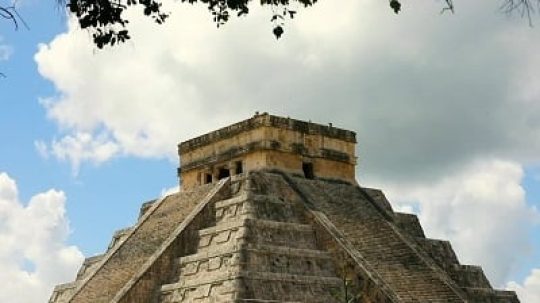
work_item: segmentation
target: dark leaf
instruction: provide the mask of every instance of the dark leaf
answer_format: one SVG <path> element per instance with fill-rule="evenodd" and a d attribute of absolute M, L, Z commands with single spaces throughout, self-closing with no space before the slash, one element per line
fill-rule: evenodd
<path fill-rule="evenodd" d="M 401 3 L 397 0 L 391 0 L 390 2 L 390 6 L 394 11 L 397 15 L 400 12 L 401 8 Z"/>
<path fill-rule="evenodd" d="M 281 37 L 284 32 L 283 28 L 282 27 L 282 26 L 277 25 L 279 26 L 277 26 L 273 29 L 273 33 L 276 37 L 278 39 Z"/>
<path fill-rule="evenodd" d="M 293 19 L 295 15 L 297 12 L 295 11 L 289 10 L 288 12 L 291 19 Z"/>

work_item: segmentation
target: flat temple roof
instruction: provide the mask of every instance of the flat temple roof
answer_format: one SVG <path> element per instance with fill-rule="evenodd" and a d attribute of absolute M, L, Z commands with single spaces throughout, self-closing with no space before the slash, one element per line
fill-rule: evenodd
<path fill-rule="evenodd" d="M 288 118 L 271 115 L 267 113 L 257 114 L 251 118 L 233 124 L 183 142 L 178 145 L 178 149 L 180 154 L 188 152 L 203 146 L 208 145 L 221 140 L 232 137 L 240 133 L 264 126 L 267 126 L 291 130 L 306 134 L 315 135 L 321 135 L 327 137 L 334 138 L 349 142 L 356 143 L 356 133 L 352 131 L 334 127 L 329 125 L 325 125 Z"/>

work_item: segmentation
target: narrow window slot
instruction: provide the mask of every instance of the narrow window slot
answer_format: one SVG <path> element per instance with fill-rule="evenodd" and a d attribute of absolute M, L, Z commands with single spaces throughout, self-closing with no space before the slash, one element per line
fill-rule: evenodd
<path fill-rule="evenodd" d="M 226 168 L 220 168 L 218 174 L 218 179 L 220 180 L 226 178 L 230 176 L 230 170 Z"/>
<path fill-rule="evenodd" d="M 235 162 L 236 174 L 242 174 L 243 172 L 243 166 L 242 161 L 237 161 Z"/>
<path fill-rule="evenodd" d="M 303 162 L 302 167 L 305 178 L 310 179 L 314 179 L 314 177 L 313 164 L 308 162 Z"/>

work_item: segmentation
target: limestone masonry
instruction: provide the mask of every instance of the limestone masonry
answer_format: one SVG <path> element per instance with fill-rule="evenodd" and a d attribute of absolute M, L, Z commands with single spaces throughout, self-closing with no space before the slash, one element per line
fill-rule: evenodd
<path fill-rule="evenodd" d="M 263 114 L 179 144 L 181 191 L 142 205 L 139 218 L 134 226 L 116 232 L 106 252 L 85 260 L 74 282 L 56 286 L 48 303 L 207 303 L 230 302 L 256 303 L 423 302 L 471 302 L 486 303 L 519 302 L 514 292 L 493 289 L 480 267 L 460 264 L 449 242 L 426 238 L 416 215 L 394 212 L 381 190 L 358 186 L 355 177 L 355 133 L 346 129 Z"/>
<path fill-rule="evenodd" d="M 356 133 L 349 131 L 329 126 L 263 114 L 179 144 L 179 153 L 181 165 L 180 175 L 183 189 L 187 189 L 203 184 L 209 183 L 233 174 L 262 169 L 277 169 L 294 174 L 304 174 L 308 171 L 317 171 L 317 177 L 340 179 L 355 183 L 355 155 Z"/>

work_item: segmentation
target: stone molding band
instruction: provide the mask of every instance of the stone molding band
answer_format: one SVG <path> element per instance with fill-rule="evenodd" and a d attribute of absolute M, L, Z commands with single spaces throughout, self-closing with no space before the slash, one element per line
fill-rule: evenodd
<path fill-rule="evenodd" d="M 310 135 L 321 135 L 327 137 L 343 140 L 347 142 L 356 143 L 356 132 L 334 127 L 330 125 L 325 125 L 288 118 L 275 116 L 264 113 L 261 115 L 256 115 L 251 118 L 231 125 L 212 132 L 183 142 L 178 145 L 178 149 L 180 154 L 195 150 L 200 147 L 225 139 L 233 137 L 241 133 L 262 127 L 273 127 L 283 129 L 287 129 Z"/>

